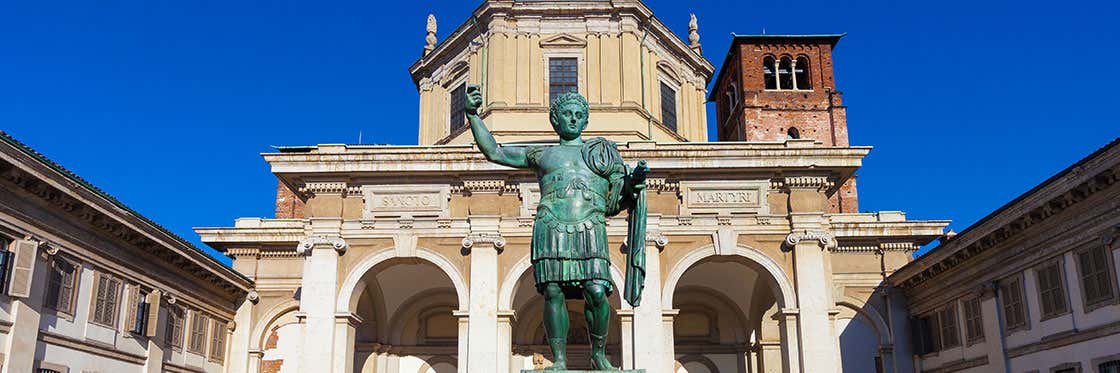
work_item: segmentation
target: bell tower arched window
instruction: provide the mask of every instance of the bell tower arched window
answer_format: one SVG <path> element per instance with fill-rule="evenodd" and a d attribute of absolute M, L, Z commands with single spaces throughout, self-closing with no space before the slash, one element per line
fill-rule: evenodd
<path fill-rule="evenodd" d="M 790 127 L 787 131 L 788 140 L 789 139 L 800 139 L 801 137 L 800 133 L 798 129 L 794 127 Z"/>
<path fill-rule="evenodd" d="M 771 90 L 778 89 L 777 78 L 776 74 L 777 66 L 774 56 L 766 56 L 763 60 L 763 71 L 765 83 L 765 89 Z"/>
<path fill-rule="evenodd" d="M 779 62 L 777 71 L 778 73 L 779 89 L 786 90 L 794 89 L 793 81 L 792 60 L 788 57 L 782 57 Z"/>
<path fill-rule="evenodd" d="M 812 88 L 809 59 L 804 56 L 800 56 L 795 61 L 794 67 L 795 83 L 795 89 L 800 90 L 811 90 Z"/>

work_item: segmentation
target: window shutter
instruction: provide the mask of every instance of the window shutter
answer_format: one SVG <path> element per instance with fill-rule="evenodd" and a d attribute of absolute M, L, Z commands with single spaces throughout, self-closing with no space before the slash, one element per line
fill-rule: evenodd
<path fill-rule="evenodd" d="M 144 335 L 148 337 L 155 337 L 157 333 L 159 307 L 161 299 L 160 291 L 152 291 L 146 296 L 147 310 L 147 314 Z"/>
<path fill-rule="evenodd" d="M 26 298 L 30 295 L 31 287 L 37 252 L 39 244 L 37 242 L 29 240 L 19 240 L 13 245 L 14 251 L 14 258 L 12 271 L 8 294 L 13 297 Z"/>

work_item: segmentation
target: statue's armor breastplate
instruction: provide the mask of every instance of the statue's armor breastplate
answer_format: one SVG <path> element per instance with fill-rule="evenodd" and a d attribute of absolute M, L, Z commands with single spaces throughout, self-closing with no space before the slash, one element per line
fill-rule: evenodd
<path fill-rule="evenodd" d="M 587 166 L 582 157 L 580 146 L 567 146 L 562 145 L 545 148 L 537 162 L 538 179 L 541 190 L 541 200 L 537 211 L 541 218 L 548 215 L 564 223 L 574 223 L 584 221 L 594 217 L 602 217 L 606 210 L 606 192 L 608 188 L 607 180 L 597 175 Z"/>

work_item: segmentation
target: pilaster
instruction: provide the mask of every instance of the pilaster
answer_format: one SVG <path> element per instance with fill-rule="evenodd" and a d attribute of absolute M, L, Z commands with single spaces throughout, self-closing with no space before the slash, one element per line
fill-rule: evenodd
<path fill-rule="evenodd" d="M 499 359 L 498 324 L 498 264 L 497 255 L 507 242 L 498 233 L 501 217 L 497 216 L 472 216 L 470 220 L 471 234 L 462 240 L 463 250 L 470 250 L 470 302 L 468 310 L 467 357 L 467 371 L 474 372 L 493 371 Z"/>
<path fill-rule="evenodd" d="M 335 313 L 334 347 L 333 360 L 333 372 L 338 373 L 352 373 L 354 369 L 354 348 L 356 340 L 356 329 L 362 323 L 362 319 L 353 313 Z"/>
<path fill-rule="evenodd" d="M 297 252 L 306 256 L 304 263 L 300 302 L 300 312 L 304 318 L 302 362 L 301 366 L 307 367 L 322 366 L 333 361 L 335 352 L 335 307 L 337 296 L 339 256 L 346 251 L 347 244 L 339 235 L 341 219 L 321 219 L 311 218 L 312 235 L 300 242 L 297 248 Z"/>
<path fill-rule="evenodd" d="M 785 249 L 793 252 L 797 305 L 798 336 L 802 369 L 806 372 L 835 372 L 839 371 L 838 350 L 831 314 L 835 307 L 830 286 L 831 270 L 827 249 L 835 244 L 835 239 L 828 229 L 824 214 L 828 209 L 827 191 L 835 185 L 827 174 L 786 175 L 782 185 L 789 193 L 791 232 L 785 240 Z"/>
<path fill-rule="evenodd" d="M 252 311 L 256 301 L 260 299 L 255 290 L 251 290 L 249 294 L 237 310 L 234 319 L 234 324 L 242 326 L 234 330 L 229 345 L 230 350 L 227 360 L 228 373 L 254 373 L 258 370 L 251 370 L 250 363 L 252 359 L 248 348 L 250 345 L 250 331 L 252 323 Z M 162 319 L 159 325 L 164 325 Z"/>
<path fill-rule="evenodd" d="M 673 316 L 676 310 L 667 310 L 662 303 L 662 292 L 660 256 L 662 250 L 668 243 L 668 238 L 655 231 L 649 231 L 646 237 L 646 272 L 643 292 L 640 305 L 633 309 L 633 325 L 630 344 L 633 369 L 646 369 L 647 373 L 670 373 L 674 366 Z M 659 225 L 658 216 L 647 216 L 647 226 L 654 227 Z M 650 245 L 652 238 L 654 245 Z"/>

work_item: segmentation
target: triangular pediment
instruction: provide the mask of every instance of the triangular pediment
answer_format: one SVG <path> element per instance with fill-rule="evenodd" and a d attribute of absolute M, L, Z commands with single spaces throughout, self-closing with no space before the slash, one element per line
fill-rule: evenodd
<path fill-rule="evenodd" d="M 587 44 L 586 40 L 567 34 L 560 34 L 540 40 L 540 47 L 545 48 L 584 48 Z"/>

